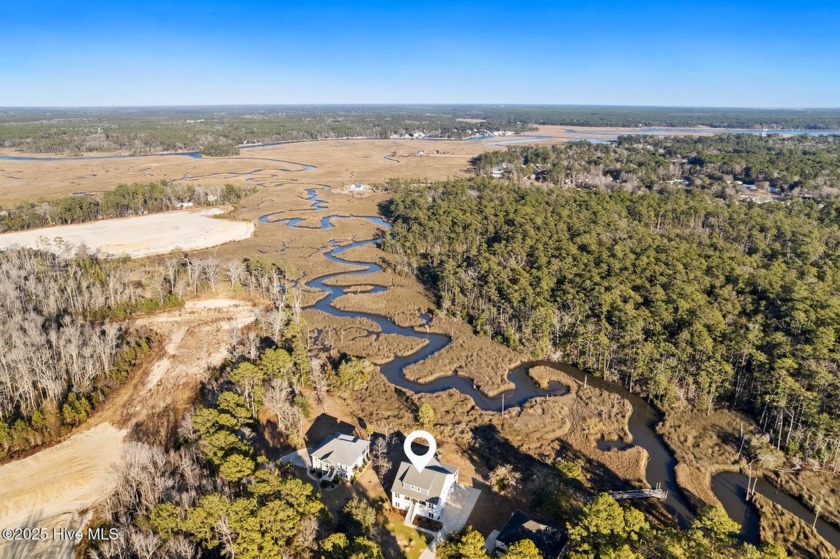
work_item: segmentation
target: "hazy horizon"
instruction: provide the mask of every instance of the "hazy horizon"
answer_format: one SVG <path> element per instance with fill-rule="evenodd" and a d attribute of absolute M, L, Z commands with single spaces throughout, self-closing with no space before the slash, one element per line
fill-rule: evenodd
<path fill-rule="evenodd" d="M 222 108 L 251 108 L 314 107 L 318 108 L 377 107 L 422 108 L 426 107 L 503 108 L 507 107 L 524 108 L 532 107 L 559 108 L 626 109 L 700 110 L 775 111 L 805 112 L 810 111 L 840 111 L 840 103 L 835 106 L 755 106 L 678 105 L 616 104 L 554 103 L 476 103 L 464 102 L 454 103 L 442 102 L 366 103 L 357 102 L 299 103 L 218 103 L 119 105 L 0 105 L 0 110 L 24 109 L 29 110 L 58 110 L 81 109 L 89 110 L 102 109 L 199 109 Z"/>

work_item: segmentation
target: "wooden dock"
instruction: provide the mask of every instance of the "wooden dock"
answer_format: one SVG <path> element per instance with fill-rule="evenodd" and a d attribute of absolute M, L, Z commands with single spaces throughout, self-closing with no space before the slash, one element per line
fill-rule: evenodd
<path fill-rule="evenodd" d="M 657 485 L 654 489 L 643 489 L 619 491 L 615 491 L 609 492 L 610 496 L 617 500 L 647 498 L 654 498 L 662 500 L 666 499 L 668 495 L 668 491 L 662 489 L 660 484 L 658 482 Z"/>

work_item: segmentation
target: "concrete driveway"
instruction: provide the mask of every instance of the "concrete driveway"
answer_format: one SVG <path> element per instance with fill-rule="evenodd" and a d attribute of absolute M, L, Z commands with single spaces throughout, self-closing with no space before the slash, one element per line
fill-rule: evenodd
<path fill-rule="evenodd" d="M 481 490 L 460 485 L 456 485 L 441 516 L 440 520 L 443 526 L 442 530 L 437 534 L 433 540 L 420 556 L 420 559 L 433 559 L 435 556 L 435 550 L 438 544 L 445 540 L 450 533 L 455 532 L 464 527 L 481 493 Z"/>
<path fill-rule="evenodd" d="M 305 448 L 303 448 L 288 454 L 280 458 L 280 462 L 303 468 L 307 470 L 310 468 L 309 451 Z"/>

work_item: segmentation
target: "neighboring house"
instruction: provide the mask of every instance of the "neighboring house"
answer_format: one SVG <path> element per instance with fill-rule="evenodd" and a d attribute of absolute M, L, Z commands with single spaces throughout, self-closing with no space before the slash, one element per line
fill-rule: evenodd
<path fill-rule="evenodd" d="M 330 481 L 336 477 L 349 481 L 365 466 L 369 459 L 370 441 L 350 435 L 336 433 L 328 438 L 316 449 L 310 452 L 310 456 L 313 470 L 320 472 L 322 478 Z"/>
<path fill-rule="evenodd" d="M 491 168 L 490 174 L 492 178 L 502 178 L 508 169 L 508 163 L 503 163 L 500 165 L 498 165 Z"/>
<path fill-rule="evenodd" d="M 392 504 L 396 509 L 408 511 L 408 519 L 418 515 L 437 520 L 439 519 L 458 481 L 458 467 L 443 464 L 434 459 L 420 472 L 409 462 L 402 462 L 399 466 L 397 475 L 391 491 L 392 497 Z"/>
<path fill-rule="evenodd" d="M 523 539 L 530 539 L 540 551 L 544 559 L 557 559 L 564 556 L 568 548 L 568 534 L 563 530 L 550 526 L 523 512 L 516 510 L 496 537 L 495 551 L 500 554 L 504 554 L 511 545 Z"/>

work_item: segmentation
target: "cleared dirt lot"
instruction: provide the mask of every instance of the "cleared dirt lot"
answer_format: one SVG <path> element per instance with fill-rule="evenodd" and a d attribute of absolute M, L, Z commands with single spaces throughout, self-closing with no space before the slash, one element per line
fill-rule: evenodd
<path fill-rule="evenodd" d="M 0 467 L 0 528 L 29 526 L 33 527 L 81 529 L 95 503 L 109 492 L 114 481 L 114 469 L 119 467 L 128 438 L 160 439 L 177 426 L 184 411 L 191 403 L 200 382 L 205 379 L 211 368 L 219 365 L 228 353 L 232 332 L 253 322 L 257 310 L 250 303 L 227 299 L 189 301 L 182 309 L 153 315 L 137 320 L 135 325 L 150 329 L 160 336 L 156 360 L 135 373 L 111 398 L 80 431 L 57 445 Z M 73 557 L 72 542 L 49 539 L 41 544 L 0 542 L 0 557 Z"/>
<path fill-rule="evenodd" d="M 11 542 L 0 540 L 0 556 L 41 557 L 72 556 L 72 542 L 63 542 L 53 538 L 52 529 L 61 528 L 80 530 L 86 522 L 86 510 L 109 490 L 114 480 L 114 468 L 120 463 L 125 434 L 124 430 L 117 429 L 109 423 L 102 423 L 91 429 L 78 434 L 60 444 L 42 451 L 32 456 L 0 467 L 0 527 L 41 527 L 48 530 L 49 536 L 45 542 Z"/>
<path fill-rule="evenodd" d="M 72 254 L 83 247 L 89 252 L 96 252 L 117 256 L 125 254 L 133 258 L 167 253 L 177 248 L 192 250 L 216 246 L 227 242 L 249 238 L 254 230 L 254 223 L 213 218 L 224 210 L 217 209 L 171 212 L 119 219 L 113 219 L 0 234 L 0 250 L 19 247 L 43 249 L 58 254 Z"/>

